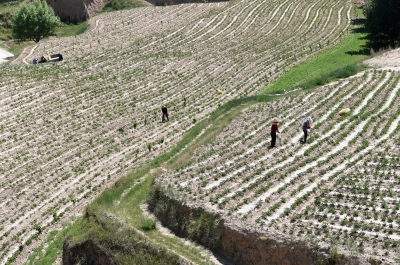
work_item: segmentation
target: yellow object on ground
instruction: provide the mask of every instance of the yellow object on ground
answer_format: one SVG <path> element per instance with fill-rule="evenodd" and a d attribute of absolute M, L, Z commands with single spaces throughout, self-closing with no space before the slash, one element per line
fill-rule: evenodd
<path fill-rule="evenodd" d="M 350 110 L 349 108 L 345 108 L 347 109 L 342 109 L 339 113 L 340 116 L 342 116 L 348 113 Z"/>
<path fill-rule="evenodd" d="M 219 89 L 217 89 L 217 93 L 220 94 L 222 94 L 222 91 Z"/>

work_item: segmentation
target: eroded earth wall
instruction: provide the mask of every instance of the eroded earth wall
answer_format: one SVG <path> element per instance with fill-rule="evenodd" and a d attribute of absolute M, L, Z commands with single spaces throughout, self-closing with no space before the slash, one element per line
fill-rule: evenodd
<path fill-rule="evenodd" d="M 93 16 L 97 12 L 101 10 L 104 6 L 104 0 L 47 0 L 47 2 L 53 9 L 56 15 L 60 17 L 61 21 L 66 22 L 75 22 L 84 21 Z"/>
<path fill-rule="evenodd" d="M 152 4 L 157 6 L 172 5 L 182 4 L 191 3 L 206 3 L 217 2 L 221 2 L 230 1 L 228 0 L 145 0 L 148 2 Z"/>
<path fill-rule="evenodd" d="M 367 261 L 362 258 L 342 255 L 338 253 L 328 245 L 312 245 L 309 243 L 297 240 L 268 229 L 264 231 L 248 226 L 238 220 L 227 221 L 221 218 L 216 214 L 206 212 L 203 207 L 192 205 L 191 206 L 173 198 L 159 190 L 152 194 L 155 194 L 149 202 L 149 208 L 163 224 L 172 230 L 178 235 L 190 238 L 200 243 L 210 249 L 222 255 L 234 264 L 241 265 L 305 265 L 320 264 L 331 265 L 335 264 L 340 265 L 351 264 L 355 265 L 368 264 L 380 264 L 373 261 Z"/>
<path fill-rule="evenodd" d="M 69 245 L 68 241 L 64 241 L 63 252 L 63 260 L 62 264 L 65 265 L 85 264 L 90 265 L 112 265 L 117 264 L 113 260 L 110 254 L 108 254 L 106 250 L 98 246 L 93 242 L 93 241 L 89 240 L 82 243 L 74 245 Z"/>

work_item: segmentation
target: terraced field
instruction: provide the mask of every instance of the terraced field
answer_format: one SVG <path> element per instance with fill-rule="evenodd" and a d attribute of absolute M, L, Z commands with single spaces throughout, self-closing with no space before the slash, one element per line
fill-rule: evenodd
<path fill-rule="evenodd" d="M 161 180 L 164 186 L 178 186 L 182 197 L 196 205 L 206 205 L 210 211 L 219 212 L 226 219 L 241 219 L 250 227 L 258 227 L 267 231 L 271 226 L 284 234 L 316 243 L 324 242 L 329 245 L 337 245 L 341 252 L 358 253 L 384 260 L 392 265 L 397 257 L 400 247 L 400 200 L 397 196 L 400 186 L 400 73 L 396 71 L 369 70 L 360 75 L 328 85 L 311 93 L 303 93 L 249 108 L 212 141 L 198 149 L 192 159 L 178 170 L 165 172 Z M 281 139 L 275 148 L 268 150 L 270 125 L 274 119 L 280 120 Z M 299 143 L 302 136 L 301 125 L 306 116 L 312 116 L 314 121 L 310 140 L 305 144 Z M 351 108 L 351 113 L 340 117 L 337 112 L 344 108 Z"/>
<path fill-rule="evenodd" d="M 105 188 L 134 167 L 164 151 L 182 139 L 182 134 L 228 100 L 255 94 L 295 64 L 338 42 L 351 28 L 351 18 L 354 8 L 349 1 L 333 1 L 277 0 L 277 1 L 233 1 L 228 3 L 188 4 L 167 7 L 147 7 L 127 11 L 99 14 L 89 22 L 89 31 L 76 37 L 55 38 L 25 49 L 12 65 L 0 65 L 0 263 L 3 264 L 8 260 L 18 264 L 22 263 L 27 255 L 53 229 L 80 213 L 84 205 Z M 245 216 L 248 221 L 261 224 L 274 224 L 283 213 L 294 219 L 293 213 L 303 211 L 303 207 L 317 207 L 307 200 L 311 192 L 323 192 L 318 187 L 327 187 L 324 199 L 317 206 L 331 204 L 335 189 L 329 186 L 333 179 L 339 179 L 338 173 L 357 166 L 374 153 L 385 152 L 381 159 L 390 159 L 391 164 L 398 153 L 394 144 L 387 150 L 390 141 L 398 137 L 398 114 L 393 106 L 398 106 L 398 78 L 395 72 L 371 72 L 312 94 L 289 99 L 246 112 L 247 126 L 243 120 L 238 121 L 240 130 L 233 126 L 220 136 L 220 144 L 209 148 L 209 152 L 222 157 L 216 171 L 195 162 L 182 168 L 182 177 L 204 193 L 195 197 L 215 204 L 209 205 L 226 209 L 232 214 Z M 298 147 L 296 129 L 304 115 L 311 112 L 317 122 L 312 144 Z M 265 136 L 272 116 L 281 116 L 285 136 L 277 149 L 267 152 Z M 63 53 L 65 61 L 55 64 L 31 66 L 32 59 L 43 54 Z M 352 115 L 336 121 L 336 109 L 351 104 Z M 170 107 L 170 123 L 160 123 L 162 103 Z M 310 208 L 305 208 L 310 217 L 306 220 L 314 226 L 320 225 Z M 295 204 L 292 198 L 305 199 L 288 213 L 285 209 Z M 300 234 L 300 221 L 286 224 Z M 340 212 L 347 196 L 337 201 L 336 211 Z M 201 176 L 192 178 L 186 172 L 193 168 L 193 174 L 199 169 Z M 374 97 L 366 104 L 361 97 L 374 92 Z M 199 156 L 210 162 L 205 150 L 199 151 Z M 306 103 L 317 100 L 321 105 L 311 107 Z M 283 172 L 281 175 L 271 173 L 275 168 Z M 326 224 L 335 213 L 326 214 Z M 230 141 L 229 149 L 219 149 Z M 364 140 L 364 134 L 377 138 Z M 281 183 L 268 181 L 280 177 Z M 254 159 L 247 167 L 242 162 Z M 353 144 L 346 150 L 342 143 Z M 258 191 L 261 180 L 265 189 Z M 339 97 L 349 91 L 345 100 Z M 179 176 L 169 172 L 178 182 Z M 224 94 L 218 95 L 215 90 L 220 89 Z M 371 168 L 376 161 L 368 161 Z M 349 186 L 341 182 L 336 185 Z M 371 127 L 378 122 L 381 126 Z M 344 220 L 344 214 L 337 215 Z M 324 217 L 324 209 L 319 210 Z M 392 247 L 387 250 L 392 255 Z"/>

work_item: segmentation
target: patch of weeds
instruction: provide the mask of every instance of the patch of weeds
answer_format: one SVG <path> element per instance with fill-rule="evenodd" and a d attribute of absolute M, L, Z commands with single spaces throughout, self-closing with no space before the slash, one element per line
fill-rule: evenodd
<path fill-rule="evenodd" d="M 143 219 L 141 222 L 140 227 L 142 230 L 147 231 L 155 230 L 156 226 L 156 221 L 152 219 Z"/>

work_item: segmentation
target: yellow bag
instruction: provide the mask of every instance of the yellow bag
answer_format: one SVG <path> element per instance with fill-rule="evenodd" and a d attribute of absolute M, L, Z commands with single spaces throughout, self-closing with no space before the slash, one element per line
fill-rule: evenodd
<path fill-rule="evenodd" d="M 347 109 L 343 109 L 338 113 L 341 117 L 342 116 L 348 113 L 350 110 L 349 108 L 345 108 Z"/>

